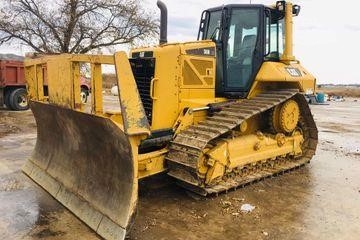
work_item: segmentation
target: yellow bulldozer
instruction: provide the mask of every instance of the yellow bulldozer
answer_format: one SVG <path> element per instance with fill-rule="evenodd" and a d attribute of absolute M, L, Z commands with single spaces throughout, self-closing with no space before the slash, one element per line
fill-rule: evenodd
<path fill-rule="evenodd" d="M 164 172 L 173 177 L 180 186 L 204 196 L 224 192 L 304 165 L 309 162 L 315 153 L 318 136 L 317 129 L 307 102 L 303 94 L 309 90 L 315 91 L 316 80 L 293 55 L 292 27 L 293 17 L 299 14 L 300 6 L 284 1 L 278 1 L 272 6 L 253 4 L 233 4 L 209 9 L 202 12 L 197 42 L 167 43 L 167 10 L 163 2 L 157 1 L 161 12 L 159 46 L 131 50 L 129 56 L 124 52 L 118 52 L 113 55 L 79 55 L 63 54 L 26 60 L 26 76 L 30 105 L 37 123 L 37 141 L 33 154 L 23 167 L 23 171 L 101 236 L 107 239 L 123 239 L 134 218 L 138 195 L 138 182 L 142 179 Z M 115 65 L 120 111 L 103 110 L 102 65 Z M 82 63 L 91 64 L 91 109 L 88 113 L 80 99 L 79 71 Z M 47 79 L 47 88 L 44 92 L 45 75 Z"/>

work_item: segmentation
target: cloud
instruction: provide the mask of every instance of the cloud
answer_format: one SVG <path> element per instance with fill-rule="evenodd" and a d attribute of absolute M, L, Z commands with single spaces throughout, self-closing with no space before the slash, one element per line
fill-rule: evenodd
<path fill-rule="evenodd" d="M 359 25 L 351 24 L 345 24 L 344 28 L 351 31 L 360 31 L 360 25 L 358 24 Z"/>

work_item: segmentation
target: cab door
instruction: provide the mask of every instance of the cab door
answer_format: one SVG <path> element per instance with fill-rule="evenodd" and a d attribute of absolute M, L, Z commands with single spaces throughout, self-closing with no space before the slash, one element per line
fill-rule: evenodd
<path fill-rule="evenodd" d="M 264 37 L 265 33 L 264 14 L 264 5 L 241 5 L 228 5 L 221 8 L 216 8 L 205 11 L 200 24 L 199 34 L 198 39 L 212 39 L 216 44 L 217 49 L 216 83 L 216 96 L 234 98 L 243 98 L 247 96 L 249 90 L 264 59 Z"/>
<path fill-rule="evenodd" d="M 226 50 L 223 52 L 224 56 L 224 91 L 225 95 L 239 97 L 246 97 L 249 90 L 263 61 L 264 51 L 264 47 L 263 34 L 264 30 L 263 25 L 263 11 L 258 7 L 245 7 L 237 8 L 235 7 L 230 9 L 230 13 L 227 30 L 224 33 L 225 37 L 224 38 Z"/>

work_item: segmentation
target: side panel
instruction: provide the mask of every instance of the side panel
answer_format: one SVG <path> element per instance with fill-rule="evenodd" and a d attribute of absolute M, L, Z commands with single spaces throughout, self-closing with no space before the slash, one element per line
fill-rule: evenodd
<path fill-rule="evenodd" d="M 215 98 L 216 55 L 215 43 L 211 41 L 200 41 L 202 42 L 188 43 L 183 44 L 180 59 L 182 73 L 182 77 L 180 82 L 179 105 L 179 111 L 181 111 L 185 108 L 191 108 L 204 107 L 211 103 L 222 100 Z M 195 122 L 202 120 L 206 117 L 206 111 L 200 111 L 193 114 Z"/>
<path fill-rule="evenodd" d="M 23 62 L 17 61 L 0 60 L 0 86 L 4 87 L 7 86 L 25 86 L 24 66 Z"/>
<path fill-rule="evenodd" d="M 211 41 L 202 41 L 198 42 L 191 42 L 180 44 L 168 44 L 154 49 L 154 55 L 156 59 L 155 77 L 152 82 L 153 96 L 153 109 L 152 130 L 171 128 L 174 124 L 179 115 L 185 107 L 199 107 L 215 101 L 215 44 Z"/>
<path fill-rule="evenodd" d="M 152 81 L 152 91 L 153 109 L 151 130 L 163 129 L 172 127 L 178 115 L 178 94 L 179 82 L 181 77 L 180 72 L 181 70 L 179 64 L 180 46 L 176 44 L 159 46 L 154 52 L 154 56 L 156 59 L 155 75 Z"/>
<path fill-rule="evenodd" d="M 47 64 L 47 75 L 48 85 L 49 99 L 49 103 L 53 103 L 62 106 L 70 108 L 72 107 L 73 99 L 72 88 L 71 63 L 66 56 L 62 56 L 57 58 L 50 58 Z"/>

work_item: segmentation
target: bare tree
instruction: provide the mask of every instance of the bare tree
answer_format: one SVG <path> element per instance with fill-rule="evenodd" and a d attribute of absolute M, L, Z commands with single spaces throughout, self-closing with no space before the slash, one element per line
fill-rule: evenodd
<path fill-rule="evenodd" d="M 39 0 L 3 0 L 0 9 L 0 43 L 7 42 L 13 40 L 19 40 L 32 48 L 36 51 L 42 53 L 85 53 L 92 50 L 127 43 L 132 43 L 136 40 L 143 40 L 156 36 L 158 29 L 158 22 L 153 14 L 146 12 L 140 5 L 139 0 L 61 0 L 57 1 Z"/>

